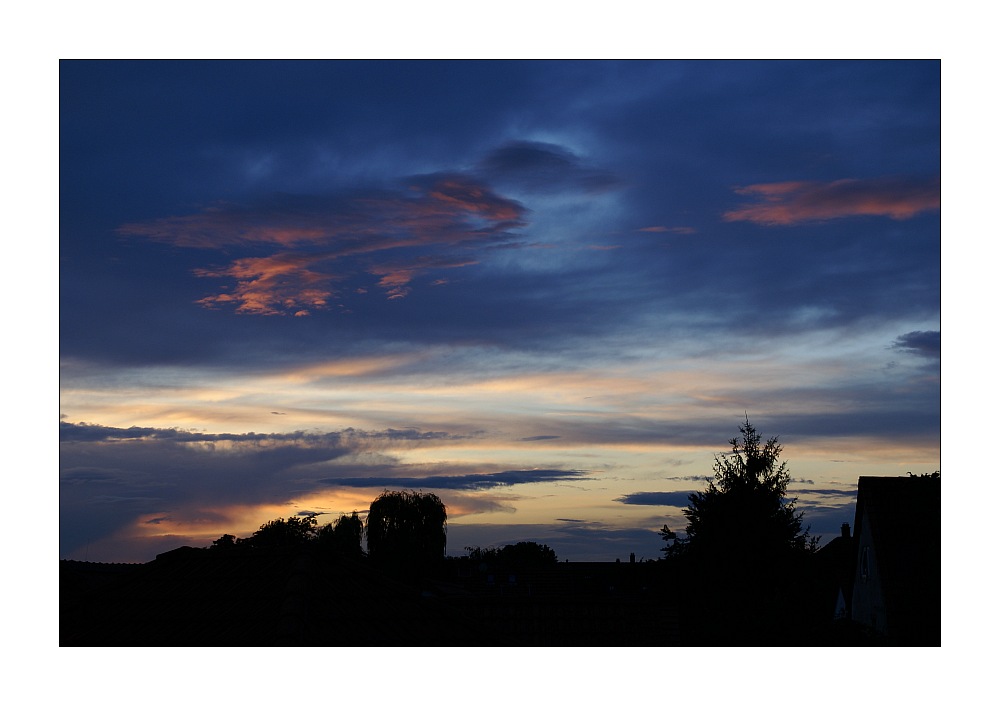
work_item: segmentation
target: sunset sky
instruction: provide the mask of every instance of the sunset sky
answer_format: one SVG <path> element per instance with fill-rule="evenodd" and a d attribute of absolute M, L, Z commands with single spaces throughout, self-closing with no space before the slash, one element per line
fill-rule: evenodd
<path fill-rule="evenodd" d="M 941 469 L 941 67 L 938 61 L 455 61 L 201 62 L 62 61 L 59 72 L 59 557 L 136 563 L 181 545 L 206 546 L 225 532 L 246 537 L 268 519 L 315 512 L 321 525 L 369 504 L 384 488 L 433 491 L 448 505 L 448 553 L 529 539 L 550 545 L 562 560 L 660 557 L 659 527 L 683 530 L 687 495 L 703 486 L 746 415 L 765 437 L 779 436 L 805 523 L 826 543 L 852 518 L 858 476 L 930 473 Z"/>

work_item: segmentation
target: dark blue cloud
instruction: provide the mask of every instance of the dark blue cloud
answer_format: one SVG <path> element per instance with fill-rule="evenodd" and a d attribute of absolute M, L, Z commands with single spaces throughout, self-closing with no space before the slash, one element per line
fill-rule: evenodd
<path fill-rule="evenodd" d="M 573 481 L 584 480 L 590 475 L 589 471 L 571 470 L 532 469 L 534 470 L 512 470 L 488 473 L 450 476 L 398 477 L 342 477 L 322 479 L 320 482 L 331 485 L 350 487 L 373 488 L 379 487 L 466 490 L 483 490 L 498 487 L 534 483 Z"/>
<path fill-rule="evenodd" d="M 568 190 L 581 190 L 587 193 L 598 193 L 622 186 L 621 181 L 610 172 L 585 165 L 580 157 L 561 145 L 527 141 L 516 141 L 505 144 L 490 151 L 479 163 L 478 172 L 493 181 L 519 189 L 546 192 Z"/>
<path fill-rule="evenodd" d="M 240 433 L 211 433 L 169 428 L 134 427 L 118 428 L 85 423 L 72 423 L 60 421 L 60 442 L 92 442 L 134 440 L 140 439 L 182 443 L 196 442 L 200 443 L 222 441 L 239 442 L 249 445 L 258 445 L 264 442 L 277 442 L 288 444 L 307 442 L 314 445 L 333 446 L 350 446 L 366 440 L 405 441 L 443 441 L 467 439 L 471 436 L 434 431 L 424 432 L 414 428 L 400 430 L 391 428 L 381 431 L 367 431 L 348 428 L 338 432 L 321 433 L 301 431 L 265 434 L 252 432 Z"/>
<path fill-rule="evenodd" d="M 841 498 L 852 498 L 856 497 L 857 491 L 856 487 L 849 489 L 833 489 L 825 488 L 805 490 L 799 500 L 799 505 L 817 504 L 821 501 L 814 498 L 819 495 L 821 500 L 825 496 L 832 499 Z"/>
<path fill-rule="evenodd" d="M 941 354 L 941 344 L 940 331 L 912 331 L 898 337 L 892 345 L 892 348 L 909 352 L 932 359 L 939 359 Z"/>
<path fill-rule="evenodd" d="M 663 506 L 686 507 L 689 503 L 689 495 L 696 491 L 668 491 L 662 492 L 651 491 L 643 492 L 631 493 L 615 499 L 618 502 L 634 505 L 650 505 Z"/>

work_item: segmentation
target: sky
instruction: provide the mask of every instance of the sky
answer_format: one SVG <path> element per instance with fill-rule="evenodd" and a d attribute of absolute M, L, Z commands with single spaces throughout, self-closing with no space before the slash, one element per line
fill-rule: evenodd
<path fill-rule="evenodd" d="M 59 557 L 104 562 L 143 562 L 179 545 L 206 546 L 224 533 L 247 536 L 267 520 L 315 512 L 320 525 L 367 506 L 386 488 L 434 492 L 448 508 L 448 555 L 463 555 L 466 548 L 537 540 L 571 561 L 660 557 L 660 527 L 683 530 L 687 494 L 704 488 L 714 462 L 747 417 L 765 438 L 778 436 L 804 523 L 825 544 L 852 520 L 858 476 L 930 473 L 941 469 L 941 64 L 937 61 L 107 61 L 65 60 L 59 63 Z"/>

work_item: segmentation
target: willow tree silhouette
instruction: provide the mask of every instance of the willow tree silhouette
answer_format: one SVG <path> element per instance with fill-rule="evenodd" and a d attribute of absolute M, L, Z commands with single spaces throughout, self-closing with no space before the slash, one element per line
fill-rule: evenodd
<path fill-rule="evenodd" d="M 767 643 L 792 641 L 790 615 L 802 594 L 806 559 L 818 543 L 802 525 L 802 514 L 786 494 L 790 476 L 785 462 L 778 463 L 782 447 L 775 436 L 762 443 L 762 437 L 748 420 L 740 426 L 741 436 L 730 440 L 731 451 L 715 455 L 715 477 L 704 490 L 689 494 L 689 506 L 683 511 L 687 519 L 686 537 L 680 538 L 665 525 L 659 534 L 668 543 L 664 551 L 679 567 L 689 590 L 688 600 L 701 616 L 694 632 L 711 643 Z"/>
<path fill-rule="evenodd" d="M 443 560 L 446 546 L 447 514 L 445 505 L 436 494 L 407 491 L 390 491 L 386 490 L 371 503 L 366 525 L 369 557 L 373 562 L 399 570 L 415 570 L 434 565 Z"/>

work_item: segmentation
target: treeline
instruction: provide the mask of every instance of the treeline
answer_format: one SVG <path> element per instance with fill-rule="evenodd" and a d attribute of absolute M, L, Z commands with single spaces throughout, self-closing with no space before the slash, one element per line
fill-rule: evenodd
<path fill-rule="evenodd" d="M 371 503 L 366 521 L 361 520 L 357 511 L 320 527 L 314 514 L 274 519 L 263 524 L 249 537 L 239 538 L 227 533 L 211 543 L 211 549 L 221 551 L 249 550 L 307 545 L 328 553 L 357 559 L 366 558 L 377 564 L 409 570 L 434 566 L 445 558 L 447 529 L 447 508 L 436 494 L 411 491 L 392 491 L 386 490 Z M 554 565 L 557 561 L 556 552 L 546 545 L 533 542 L 519 542 L 501 547 L 465 547 L 471 560 L 493 564 L 524 567 L 541 567 Z M 367 540 L 367 552 L 363 546 L 363 540 Z"/>
<path fill-rule="evenodd" d="M 218 550 L 253 549 L 287 547 L 309 543 L 315 546 L 329 549 L 340 554 L 359 557 L 363 554 L 361 544 L 364 528 L 363 523 L 356 511 L 349 516 L 343 515 L 334 523 L 318 526 L 316 515 L 294 516 L 284 519 L 279 518 L 265 523 L 249 537 L 238 538 L 230 534 L 225 534 L 211 544 L 211 549 Z"/>
<path fill-rule="evenodd" d="M 307 545 L 341 555 L 356 558 L 368 557 L 379 563 L 432 563 L 443 558 L 446 546 L 447 516 L 445 505 L 436 494 L 386 490 L 371 503 L 367 519 L 363 522 L 357 511 L 341 517 L 334 522 L 319 526 L 316 513 L 275 519 L 265 523 L 249 537 L 239 538 L 227 533 L 213 542 L 210 549 L 223 551 L 274 548 Z M 368 552 L 363 549 L 363 539 L 367 539 Z"/>

